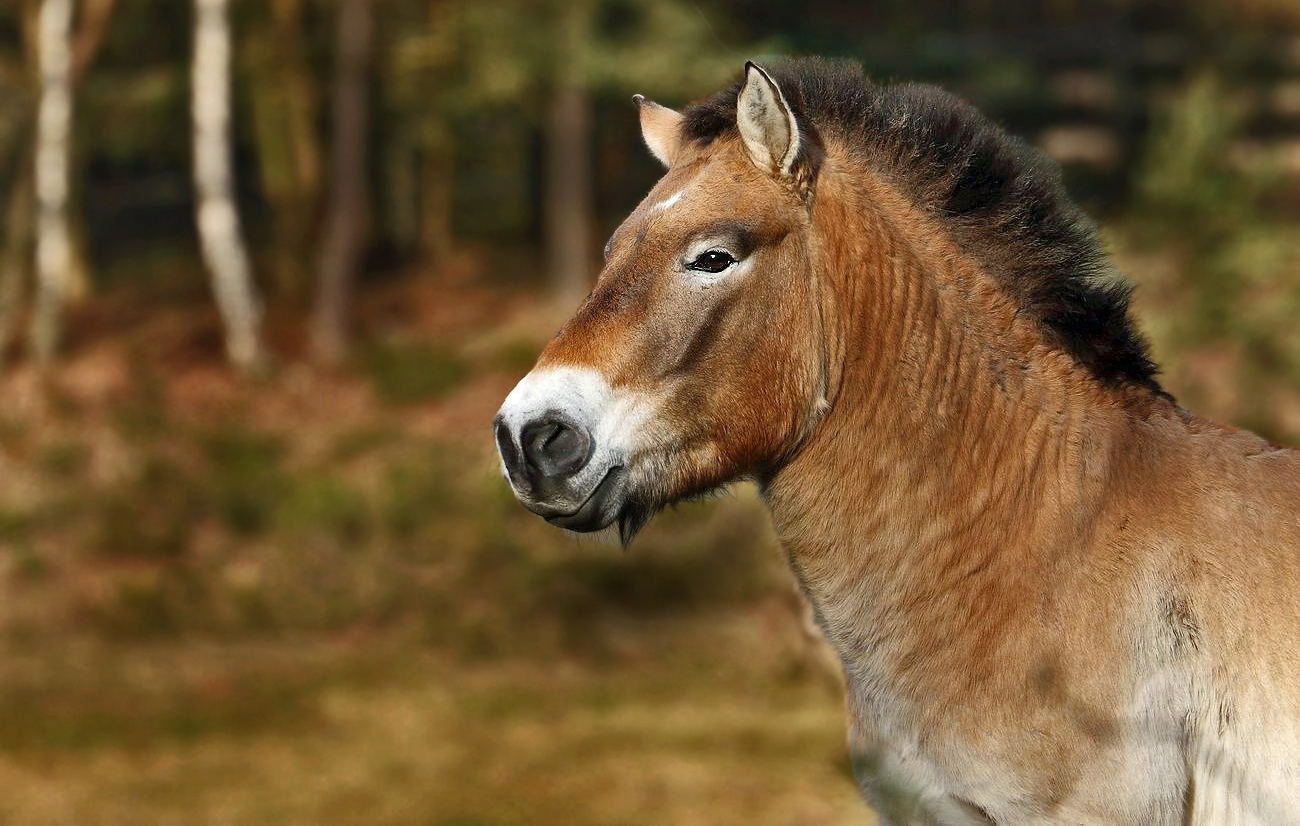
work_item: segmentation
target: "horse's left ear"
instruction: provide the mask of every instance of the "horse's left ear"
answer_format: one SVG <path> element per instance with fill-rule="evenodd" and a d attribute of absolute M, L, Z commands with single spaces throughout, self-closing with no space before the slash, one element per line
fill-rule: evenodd
<path fill-rule="evenodd" d="M 639 94 L 633 96 L 633 101 L 638 108 L 643 139 L 653 155 L 666 167 L 671 166 L 680 146 L 680 127 L 682 116 L 679 112 L 660 105 Z"/>
<path fill-rule="evenodd" d="M 759 168 L 783 176 L 789 176 L 800 151 L 800 133 L 793 112 L 780 88 L 766 71 L 751 61 L 745 63 L 745 82 L 737 97 L 737 126 L 749 157 Z"/>

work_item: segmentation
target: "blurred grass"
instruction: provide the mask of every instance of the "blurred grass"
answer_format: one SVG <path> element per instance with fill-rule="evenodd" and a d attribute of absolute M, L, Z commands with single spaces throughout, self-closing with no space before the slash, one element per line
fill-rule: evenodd
<path fill-rule="evenodd" d="M 4 607 L 0 610 L 0 784 L 0 822 L 479 823 L 718 822 L 743 812 L 750 822 L 861 822 L 863 813 L 847 775 L 839 691 L 800 629 L 799 613 L 760 505 L 750 488 L 716 503 L 691 503 L 662 515 L 628 552 L 554 530 L 522 509 L 499 478 L 488 428 L 490 409 L 536 353 L 536 342 L 519 337 L 466 358 L 444 344 L 405 342 L 358 361 L 348 373 L 281 384 L 211 387 L 217 401 L 196 400 L 195 378 L 147 358 L 127 357 L 120 384 L 97 396 L 54 378 L 51 415 L 19 407 L 1 422 L 0 451 L 11 473 L 0 515 Z M 337 416 L 319 401 L 359 393 L 367 400 Z M 462 424 L 426 426 L 428 412 L 480 425 L 467 440 Z M 486 376 L 502 386 L 481 397 L 472 390 Z"/>
<path fill-rule="evenodd" d="M 453 349 L 424 342 L 387 341 L 370 344 L 364 356 L 365 368 L 376 393 L 384 402 L 395 405 L 414 404 L 431 401 L 447 393 L 464 379 L 469 368 Z"/>

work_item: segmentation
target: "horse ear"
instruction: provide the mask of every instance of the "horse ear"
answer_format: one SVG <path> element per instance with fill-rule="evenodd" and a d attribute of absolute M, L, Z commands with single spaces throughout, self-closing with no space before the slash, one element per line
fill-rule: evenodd
<path fill-rule="evenodd" d="M 766 71 L 753 62 L 745 62 L 745 81 L 737 99 L 737 125 L 745 147 L 752 161 L 761 169 L 785 176 L 790 174 L 800 149 L 799 129 L 792 112 L 780 88 Z"/>
<path fill-rule="evenodd" d="M 649 100 L 640 94 L 633 96 L 633 102 L 638 106 L 643 139 L 653 155 L 666 166 L 671 166 L 680 146 L 680 125 L 682 117 L 680 113 Z"/>

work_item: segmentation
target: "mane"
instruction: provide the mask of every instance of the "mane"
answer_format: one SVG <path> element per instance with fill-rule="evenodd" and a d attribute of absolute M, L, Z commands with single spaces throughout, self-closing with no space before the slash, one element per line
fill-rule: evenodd
<path fill-rule="evenodd" d="M 850 60 L 794 59 L 768 69 L 800 122 L 855 149 L 920 207 L 935 216 L 961 248 L 972 253 L 1016 304 L 1037 321 L 1048 343 L 1064 351 L 1108 387 L 1138 386 L 1162 394 L 1145 341 L 1128 317 L 1132 285 L 1109 264 L 1093 223 L 1065 193 L 1059 165 L 1039 150 L 1008 134 L 968 103 L 936 87 L 914 84 L 877 86 L 866 78 L 860 65 Z M 742 83 L 738 82 L 683 111 L 682 138 L 706 144 L 736 130 L 736 101 Z"/>

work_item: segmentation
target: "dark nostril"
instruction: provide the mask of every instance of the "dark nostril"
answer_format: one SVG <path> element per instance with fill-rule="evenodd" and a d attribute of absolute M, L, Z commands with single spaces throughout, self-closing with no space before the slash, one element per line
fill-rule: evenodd
<path fill-rule="evenodd" d="M 592 453 L 592 440 L 586 429 L 559 419 L 550 418 L 531 422 L 522 429 L 521 440 L 525 461 L 545 478 L 552 478 L 572 475 L 586 465 Z"/>
<path fill-rule="evenodd" d="M 516 446 L 502 417 L 498 416 L 493 423 L 493 430 L 498 450 L 506 470 L 513 482 L 518 486 L 525 488 L 530 487 L 527 482 L 519 449 Z"/>

